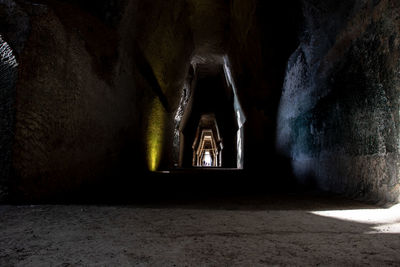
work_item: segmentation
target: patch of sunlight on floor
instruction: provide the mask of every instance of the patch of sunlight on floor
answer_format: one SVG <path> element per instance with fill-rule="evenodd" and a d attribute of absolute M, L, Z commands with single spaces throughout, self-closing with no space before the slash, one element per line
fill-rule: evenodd
<path fill-rule="evenodd" d="M 317 211 L 311 211 L 310 213 L 320 216 L 333 218 L 346 221 L 359 222 L 357 223 L 369 224 L 373 230 L 366 234 L 385 233 L 400 233 L 400 203 L 389 208 L 366 209 L 346 210 Z"/>

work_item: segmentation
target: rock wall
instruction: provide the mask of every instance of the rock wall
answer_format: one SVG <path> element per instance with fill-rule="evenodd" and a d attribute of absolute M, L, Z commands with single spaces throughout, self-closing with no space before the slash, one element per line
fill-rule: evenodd
<path fill-rule="evenodd" d="M 141 174 L 146 168 L 142 144 L 144 115 L 153 95 L 147 80 L 140 76 L 136 62 L 135 53 L 136 48 L 134 40 L 137 28 L 125 24 L 133 22 L 123 17 L 126 1 L 92 2 L 90 7 L 87 2 L 69 1 L 41 1 L 37 4 L 26 1 L 1 1 L 0 6 L 0 33 L 6 37 L 19 62 L 19 73 L 14 96 L 8 96 L 8 101 L 15 102 L 16 123 L 13 127 L 12 169 L 14 174 L 8 181 L 19 199 L 34 199 L 66 195 L 71 196 L 81 188 L 89 188 L 89 191 L 96 191 L 97 186 L 103 182 L 119 184 L 121 177 L 133 177 L 133 173 Z M 138 3 L 132 0 L 134 7 Z M 114 5 L 114 9 L 107 5 Z M 131 32 L 125 32 L 133 28 Z"/>
<path fill-rule="evenodd" d="M 101 180 L 108 176 L 119 157 L 123 143 L 129 134 L 130 128 L 129 122 L 132 118 L 130 101 L 133 93 L 132 87 L 115 87 L 118 78 L 115 74 L 115 68 L 118 57 L 118 39 L 114 30 L 108 27 L 96 18 L 70 5 L 61 3 L 50 3 L 46 5 L 34 5 L 29 9 L 25 7 L 30 17 L 30 34 L 20 55 L 20 65 L 16 96 L 16 119 L 13 163 L 17 190 L 28 198 L 35 198 L 39 196 L 56 195 L 79 187 L 94 180 Z"/>
<path fill-rule="evenodd" d="M 5 200 L 10 194 L 10 190 L 13 171 L 12 164 L 12 153 L 14 140 L 15 126 L 15 104 L 16 86 L 18 67 L 17 61 L 21 51 L 24 47 L 24 44 L 29 33 L 29 19 L 26 13 L 22 10 L 20 6 L 13 1 L 9 0 L 0 1 L 0 115 L 0 201 Z"/>
<path fill-rule="evenodd" d="M 168 126 L 173 124 L 173 119 L 167 121 L 166 116 L 173 117 L 175 109 L 179 102 L 180 91 L 193 47 L 188 22 L 188 7 L 185 1 L 175 1 L 173 6 L 163 1 L 152 3 L 134 0 L 128 1 L 60 1 L 50 0 L 37 3 L 25 1 L 0 1 L 1 33 L 8 37 L 16 52 L 20 64 L 15 96 L 8 95 L 6 100 L 17 103 L 11 114 L 16 114 L 15 130 L 9 137 L 15 141 L 6 143 L 12 147 L 12 163 L 13 177 L 8 179 L 18 199 L 38 199 L 71 196 L 82 187 L 94 192 L 100 183 L 121 186 L 121 182 L 139 180 L 148 169 L 149 129 L 157 128 L 159 121 L 155 120 L 155 106 L 166 129 L 160 133 L 161 139 L 173 139 L 167 134 Z M 159 148 L 160 153 L 165 153 L 164 157 L 168 162 L 168 151 Z M 175 11 L 172 16 L 166 9 Z"/>
<path fill-rule="evenodd" d="M 17 76 L 17 62 L 13 53 L 9 45 L 4 41 L 0 34 L 0 200 L 4 199 L 8 193 L 9 180 L 11 175 L 12 154 L 12 150 L 14 126 L 14 114 L 15 84 Z"/>
<path fill-rule="evenodd" d="M 400 84 L 399 75 L 400 67 L 399 63 L 400 21 L 399 14 L 400 6 L 397 1 L 384 0 L 380 1 L 323 1 L 304 1 L 304 12 L 305 22 L 300 44 L 288 63 L 281 101 L 278 122 L 278 150 L 290 158 L 296 176 L 304 183 L 314 182 L 323 189 L 346 194 L 369 201 L 394 202 L 399 200 L 400 190 L 399 163 L 399 88 Z"/>

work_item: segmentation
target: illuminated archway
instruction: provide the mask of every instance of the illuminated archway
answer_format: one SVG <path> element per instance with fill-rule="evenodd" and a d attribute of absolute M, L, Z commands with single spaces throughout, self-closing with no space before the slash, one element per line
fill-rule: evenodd
<path fill-rule="evenodd" d="M 223 147 L 222 140 L 220 136 L 218 126 L 214 114 L 206 114 L 201 117 L 197 130 L 195 139 L 192 146 L 193 151 L 193 155 L 192 166 L 197 167 L 222 167 L 222 151 Z"/>
<path fill-rule="evenodd" d="M 190 66 L 181 94 L 180 102 L 175 115 L 175 123 L 173 147 L 174 151 L 174 166 L 183 168 L 193 166 L 197 160 L 192 160 L 189 155 L 195 152 L 192 147 L 193 140 L 196 135 L 196 130 L 199 114 L 213 112 L 220 121 L 221 125 L 221 135 L 224 139 L 224 159 L 222 165 L 225 168 L 230 168 L 243 169 L 244 157 L 244 125 L 246 121 L 246 117 L 242 109 L 237 92 L 228 56 L 226 55 L 211 54 L 209 55 L 197 55 L 193 57 Z M 220 85 L 210 83 L 206 86 L 199 84 L 206 79 L 211 79 L 216 76 L 221 77 L 221 84 L 217 79 L 213 80 Z M 217 98 L 225 104 L 214 104 L 214 108 L 209 108 L 210 102 L 214 103 Z M 214 88 L 218 85 L 220 89 L 213 91 L 209 91 L 209 88 Z M 223 106 L 228 109 L 221 111 Z M 200 110 L 197 105 L 201 106 Z M 197 134 L 201 136 L 201 132 Z M 228 114 L 230 111 L 232 115 Z"/>

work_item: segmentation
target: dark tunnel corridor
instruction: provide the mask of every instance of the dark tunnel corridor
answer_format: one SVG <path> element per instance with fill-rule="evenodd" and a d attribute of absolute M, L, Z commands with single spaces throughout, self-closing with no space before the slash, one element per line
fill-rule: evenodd
<path fill-rule="evenodd" d="M 316 1 L 312 0 L 276 1 L 250 0 L 106 0 L 97 1 L 55 0 L 0 0 L 0 266 L 84 266 L 88 265 L 125 266 L 163 266 L 366 265 L 399 266 L 400 201 L 400 64 L 400 3 L 395 0 Z"/>
<path fill-rule="evenodd" d="M 238 128 L 234 107 L 234 99 L 233 92 L 229 90 L 223 73 L 222 64 L 215 70 L 215 73 L 210 73 L 212 70 L 202 70 L 202 68 L 207 68 L 207 66 L 197 66 L 199 72 L 193 92 L 193 101 L 191 104 L 191 110 L 187 120 L 182 130 L 184 138 L 183 166 L 192 166 L 192 146 L 201 117 L 206 114 L 213 114 L 217 123 L 220 135 L 223 140 L 223 150 L 222 167 L 227 168 L 236 168 L 237 157 L 236 146 L 236 135 Z"/>

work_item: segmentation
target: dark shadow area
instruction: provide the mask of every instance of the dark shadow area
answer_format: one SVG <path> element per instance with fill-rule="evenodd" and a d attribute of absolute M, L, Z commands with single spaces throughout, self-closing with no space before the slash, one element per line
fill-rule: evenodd
<path fill-rule="evenodd" d="M 146 58 L 142 50 L 137 43 L 136 43 L 133 48 L 136 65 L 136 66 L 139 72 L 148 84 L 149 86 L 157 96 L 165 109 L 168 112 L 170 112 L 170 107 L 167 99 L 160 86 L 152 68 L 150 64 Z"/>
<path fill-rule="evenodd" d="M 318 194 L 325 195 L 325 193 L 317 191 L 313 188 L 299 184 L 291 177 L 269 177 L 275 174 L 255 175 L 246 171 L 234 169 L 218 168 L 196 168 L 192 169 L 177 169 L 172 171 L 151 173 L 138 171 L 134 176 L 116 176 L 100 181 L 88 182 L 79 187 L 72 190 L 61 190 L 36 199 L 15 193 L 9 203 L 18 204 L 103 204 L 109 205 L 152 204 L 184 203 L 189 204 L 204 202 L 209 203 L 233 203 L 242 199 L 245 201 L 254 199 L 261 204 L 264 200 L 277 195 L 313 195 Z"/>
<path fill-rule="evenodd" d="M 288 60 L 300 43 L 299 38 L 303 26 L 302 1 L 280 1 L 278 2 L 258 2 L 255 12 L 256 19 L 254 23 L 258 25 L 259 30 L 252 34 L 259 35 L 261 61 L 254 57 L 250 57 L 245 53 L 238 53 L 237 48 L 233 46 L 229 53 L 232 63 L 232 69 L 238 92 L 247 120 L 244 129 L 244 165 L 251 175 L 255 176 L 266 171 L 268 174 L 263 176 L 267 184 L 292 184 L 293 174 L 291 159 L 276 152 L 277 116 Z M 257 51 L 258 47 L 249 42 L 248 54 L 252 51 Z M 315 188 L 315 184 L 306 184 L 299 187 Z M 267 175 L 271 173 L 280 175 Z"/>

